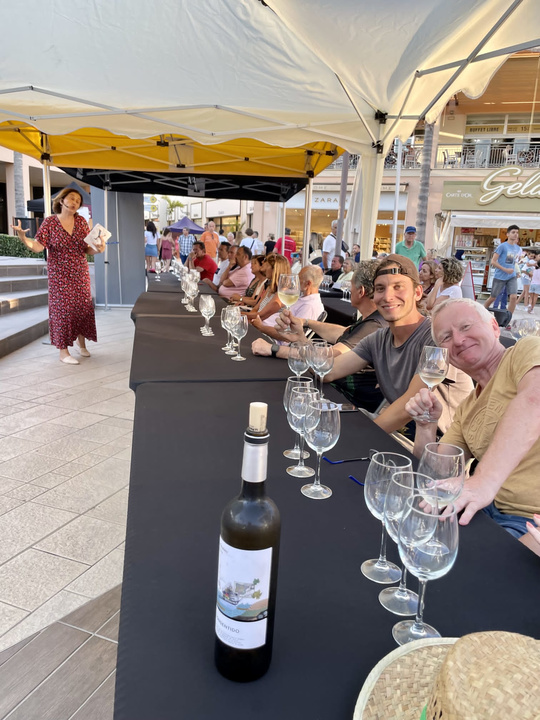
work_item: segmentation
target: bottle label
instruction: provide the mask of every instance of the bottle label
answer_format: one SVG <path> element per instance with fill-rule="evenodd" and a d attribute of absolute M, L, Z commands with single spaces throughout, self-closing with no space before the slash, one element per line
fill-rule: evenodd
<path fill-rule="evenodd" d="M 232 647 L 246 650 L 261 647 L 266 641 L 272 552 L 272 548 L 257 550 L 243 550 L 230 546 L 220 537 L 216 619 L 216 635 L 224 643 Z"/>

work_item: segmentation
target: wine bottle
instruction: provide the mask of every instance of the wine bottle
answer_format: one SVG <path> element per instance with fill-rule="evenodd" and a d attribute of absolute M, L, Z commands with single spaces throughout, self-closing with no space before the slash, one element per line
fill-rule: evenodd
<path fill-rule="evenodd" d="M 227 678 L 239 682 L 256 680 L 267 672 L 271 662 L 280 536 L 280 517 L 278 508 L 266 494 L 265 486 L 269 435 L 266 428 L 267 404 L 254 402 L 250 404 L 249 426 L 245 432 L 241 493 L 227 504 L 222 514 L 217 589 L 215 662 L 220 673 Z"/>

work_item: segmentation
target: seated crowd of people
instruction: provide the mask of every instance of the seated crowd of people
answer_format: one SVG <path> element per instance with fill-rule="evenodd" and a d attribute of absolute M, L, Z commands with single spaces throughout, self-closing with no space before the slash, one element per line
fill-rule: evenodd
<path fill-rule="evenodd" d="M 307 331 L 333 345 L 334 367 L 324 379 L 338 389 L 352 404 L 374 414 L 374 422 L 389 433 L 399 431 L 414 441 L 414 453 L 419 457 L 427 443 L 437 439 L 462 447 L 467 458 L 475 461 L 464 490 L 456 504 L 463 512 L 460 522 L 465 526 L 480 509 L 540 555 L 540 486 L 534 473 L 540 456 L 540 337 L 527 337 L 508 349 L 500 341 L 500 329 L 493 315 L 479 303 L 463 298 L 459 283 L 463 276 L 463 266 L 457 259 L 423 260 L 419 271 L 416 263 L 405 255 L 393 254 L 363 262 L 334 255 L 329 271 L 334 281 L 350 280 L 350 303 L 358 312 L 359 319 L 347 327 L 324 322 L 324 308 L 319 291 L 324 275 L 320 265 L 307 265 L 299 270 L 301 297 L 290 309 L 285 309 L 278 297 L 279 276 L 292 273 L 290 259 L 277 252 L 253 255 L 246 245 L 238 247 L 223 242 L 219 248 L 219 266 L 205 254 L 204 244 L 195 242 L 187 264 L 201 272 L 201 279 L 230 302 L 240 305 L 253 327 L 263 334 L 252 343 L 252 354 L 287 361 L 291 343 L 305 343 Z M 419 377 L 418 366 L 423 347 L 435 344 L 448 349 L 450 368 L 446 379 L 431 391 Z M 424 420 L 428 410 L 432 421 Z"/>

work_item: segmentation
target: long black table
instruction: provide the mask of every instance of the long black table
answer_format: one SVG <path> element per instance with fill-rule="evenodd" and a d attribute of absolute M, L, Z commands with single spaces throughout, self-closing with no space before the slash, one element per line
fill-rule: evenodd
<path fill-rule="evenodd" d="M 172 273 L 160 273 L 160 280 L 157 280 L 156 274 L 152 273 L 147 273 L 148 287 L 149 292 L 167 293 L 170 292 L 178 293 L 182 292 L 181 288 L 181 284 L 177 277 Z M 210 288 L 205 283 L 199 282 L 199 294 L 205 294 L 214 293 L 215 291 Z"/>
<path fill-rule="evenodd" d="M 186 309 L 185 305 L 180 301 L 184 298 L 184 293 L 170 292 L 152 292 L 148 291 L 142 293 L 137 299 L 131 311 L 131 317 L 135 324 L 139 317 L 182 317 L 201 318 L 200 314 L 190 313 Z M 226 305 L 226 301 L 222 298 L 212 291 L 215 297 L 216 309 L 216 314 Z M 200 306 L 198 297 L 195 301 L 195 307 Z"/>
<path fill-rule="evenodd" d="M 221 349 L 226 343 L 227 335 L 221 327 L 219 315 L 221 307 L 217 301 L 217 314 L 211 321 L 214 337 L 203 337 L 199 329 L 205 323 L 200 314 L 186 313 L 186 317 L 137 317 L 129 386 L 134 390 L 144 382 L 198 382 L 283 380 L 291 374 L 286 362 L 270 357 L 254 356 L 251 351 L 251 342 L 262 335 L 250 325 L 246 337 L 241 340 L 241 353 L 247 359 L 242 362 L 234 362 Z"/>
<path fill-rule="evenodd" d="M 326 293 L 322 292 L 321 297 L 324 307 L 327 312 L 327 317 L 326 322 L 341 325 L 346 327 L 352 324 L 356 319 L 356 310 L 349 302 L 342 299 L 341 293 Z"/>
<path fill-rule="evenodd" d="M 395 647 L 390 628 L 400 619 L 384 610 L 377 600 L 382 587 L 365 579 L 360 572 L 361 562 L 378 554 L 381 527 L 365 507 L 362 488 L 347 477 L 351 473 L 362 481 L 368 464 L 323 465 L 323 481 L 333 489 L 333 497 L 322 502 L 309 500 L 300 494 L 301 481 L 286 475 L 282 450 L 294 441 L 281 405 L 283 383 L 185 383 L 150 383 L 139 386 L 137 390 L 117 673 L 115 720 L 236 719 L 239 715 L 260 720 L 350 720 L 362 684 L 371 668 Z M 213 654 L 218 541 L 221 509 L 239 490 L 243 431 L 247 423 L 248 403 L 254 400 L 268 402 L 270 439 L 268 492 L 276 501 L 282 514 L 282 536 L 273 660 L 269 673 L 257 682 L 244 685 L 226 681 L 214 669 Z M 540 559 L 480 512 L 460 534 L 460 548 L 456 564 L 447 576 L 428 584 L 425 616 L 445 637 L 492 629 L 514 631 L 540 638 L 537 601 L 540 594 Z M 342 414 L 341 439 L 329 455 L 335 459 L 365 455 L 370 448 L 403 452 L 401 446 L 360 413 Z M 396 548 L 389 540 L 389 558 L 397 560 Z"/>

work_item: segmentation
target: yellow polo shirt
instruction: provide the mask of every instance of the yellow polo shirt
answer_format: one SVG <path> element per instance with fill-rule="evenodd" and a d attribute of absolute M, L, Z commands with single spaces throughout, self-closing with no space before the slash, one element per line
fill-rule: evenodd
<path fill-rule="evenodd" d="M 456 411 L 453 422 L 443 437 L 441 441 L 457 445 L 470 452 L 476 459 L 481 460 L 491 443 L 499 421 L 503 416 L 508 405 L 517 394 L 517 386 L 526 373 L 533 368 L 540 365 L 540 337 L 530 336 L 522 339 L 506 351 L 494 375 L 484 389 L 477 397 L 476 389 L 463 401 Z M 503 484 L 495 498 L 495 505 L 501 512 L 532 518 L 534 513 L 540 513 L 540 438 Z M 527 418 L 523 418 L 523 423 L 527 423 Z"/>

